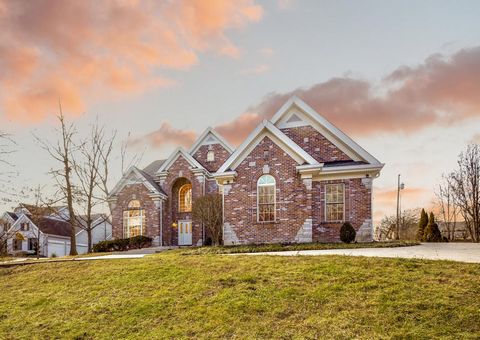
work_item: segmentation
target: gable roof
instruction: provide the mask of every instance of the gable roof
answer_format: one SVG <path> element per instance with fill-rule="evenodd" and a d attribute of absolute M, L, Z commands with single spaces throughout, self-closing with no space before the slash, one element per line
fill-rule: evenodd
<path fill-rule="evenodd" d="M 188 162 L 193 169 L 197 168 L 198 169 L 204 169 L 204 167 L 188 153 L 181 147 L 178 147 L 178 148 L 174 150 L 170 156 L 160 167 L 157 171 L 157 174 L 161 172 L 165 171 L 169 169 L 171 165 L 173 165 L 176 160 L 181 156 Z"/>
<path fill-rule="evenodd" d="M 13 212 L 6 212 L 7 215 L 14 221 L 16 221 L 18 218 L 18 216 Z"/>
<path fill-rule="evenodd" d="M 52 235 L 67 237 L 71 237 L 71 227 L 69 223 L 63 220 L 46 217 L 38 217 L 40 218 L 31 219 L 34 224 L 39 228 L 42 233 Z"/>
<path fill-rule="evenodd" d="M 166 160 L 164 159 L 160 160 L 156 160 L 151 163 L 144 168 L 143 169 L 142 171 L 146 173 L 152 177 L 153 178 L 158 170 Z"/>
<path fill-rule="evenodd" d="M 134 166 L 132 166 L 123 176 L 122 178 L 112 190 L 109 195 L 109 199 L 110 198 L 116 195 L 125 185 L 129 184 L 129 180 L 133 174 L 139 182 L 137 183 L 142 183 L 151 193 L 159 195 L 162 197 L 166 198 L 167 196 L 163 191 L 161 187 L 156 183 L 152 176 Z"/>
<path fill-rule="evenodd" d="M 234 149 L 220 134 L 211 127 L 208 127 L 200 136 L 196 141 L 191 147 L 188 152 L 192 155 L 203 145 L 216 144 L 221 144 L 228 152 L 232 153 Z"/>
<path fill-rule="evenodd" d="M 323 134 L 326 138 L 355 161 L 363 161 L 372 164 L 382 165 L 379 161 L 339 129 L 330 122 L 297 96 L 292 96 L 274 115 L 271 120 L 272 124 L 278 125 L 285 116 L 291 111 L 292 107 L 295 107 L 301 112 L 292 114 L 297 116 L 293 120 L 301 119 L 297 114 L 304 115 L 309 121 L 311 119 L 313 127 Z M 291 120 L 290 116 L 287 121 Z"/>
<path fill-rule="evenodd" d="M 311 165 L 315 164 L 319 164 L 316 160 L 281 131 L 270 122 L 264 119 L 254 130 L 226 161 L 217 172 L 220 173 L 235 169 L 239 162 L 243 160 L 256 145 L 266 136 L 272 137 L 274 143 L 278 145 L 300 164 L 307 164 Z"/>

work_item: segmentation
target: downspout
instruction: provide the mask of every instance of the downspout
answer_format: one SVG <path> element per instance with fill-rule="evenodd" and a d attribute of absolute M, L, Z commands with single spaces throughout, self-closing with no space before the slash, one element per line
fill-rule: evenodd
<path fill-rule="evenodd" d="M 202 246 L 205 245 L 205 227 L 203 221 L 202 224 Z M 204 173 L 203 177 L 204 175 L 203 184 L 203 196 L 205 196 L 205 187 L 206 177 Z"/>
<path fill-rule="evenodd" d="M 224 234 L 225 236 L 225 226 L 224 209 L 224 185 L 223 181 L 221 185 L 222 189 L 222 245 L 225 245 Z"/>
<path fill-rule="evenodd" d="M 159 213 L 160 229 L 160 233 L 159 238 L 160 236 L 160 241 L 159 243 L 160 247 L 163 247 L 163 201 L 161 198 L 159 208 Z"/>

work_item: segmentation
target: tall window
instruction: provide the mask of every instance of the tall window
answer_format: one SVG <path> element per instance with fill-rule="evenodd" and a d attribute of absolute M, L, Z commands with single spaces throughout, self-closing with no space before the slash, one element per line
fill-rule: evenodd
<path fill-rule="evenodd" d="M 191 212 L 192 208 L 192 185 L 190 184 L 185 184 L 179 188 L 179 212 Z"/>
<path fill-rule="evenodd" d="M 275 204 L 276 182 L 274 177 L 270 175 L 264 175 L 259 178 L 257 185 L 257 200 L 258 222 L 270 222 L 275 221 Z"/>
<path fill-rule="evenodd" d="M 143 235 L 145 226 L 145 216 L 144 209 L 141 209 L 140 201 L 136 200 L 131 200 L 128 205 L 128 210 L 124 211 L 123 215 L 124 219 L 124 237 L 127 238 L 136 236 Z"/>
<path fill-rule="evenodd" d="M 213 162 L 215 159 L 214 151 L 208 151 L 207 154 L 207 162 Z"/>
<path fill-rule="evenodd" d="M 327 184 L 326 187 L 326 221 L 344 221 L 344 184 Z"/>

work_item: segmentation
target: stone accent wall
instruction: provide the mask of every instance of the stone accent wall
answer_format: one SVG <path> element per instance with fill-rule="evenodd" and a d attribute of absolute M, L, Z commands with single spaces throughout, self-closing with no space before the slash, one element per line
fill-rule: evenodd
<path fill-rule="evenodd" d="M 202 166 L 210 172 L 216 172 L 220 167 L 227 159 L 230 155 L 230 152 L 226 149 L 220 144 L 212 144 L 208 145 L 203 145 L 197 150 L 193 156 Z M 210 150 L 214 152 L 214 162 L 207 162 L 207 154 Z"/>
<path fill-rule="evenodd" d="M 297 163 L 270 139 L 266 136 L 240 164 L 236 170 L 238 174 L 231 185 L 225 186 L 226 192 L 224 199 L 225 220 L 227 228 L 226 233 L 230 243 L 238 242 L 243 244 L 250 243 L 274 243 L 295 242 L 300 229 L 302 229 L 306 220 L 311 217 L 311 201 L 306 193 L 306 187 L 296 171 Z M 257 222 L 257 179 L 266 172 L 276 178 L 276 222 Z M 264 155 L 268 150 L 268 157 Z"/>
<path fill-rule="evenodd" d="M 162 189 L 167 194 L 168 198 L 164 203 L 163 224 L 163 239 L 165 245 L 178 245 L 178 229 L 173 227 L 173 223 L 178 223 L 179 220 L 192 220 L 191 213 L 182 213 L 178 212 L 178 190 L 181 184 L 188 182 L 192 183 L 192 199 L 194 202 L 196 198 L 203 196 L 204 190 L 204 179 L 203 175 L 197 177 L 190 169 L 190 165 L 183 157 L 179 157 L 171 166 L 168 170 L 168 174 L 164 181 L 161 182 Z M 202 226 L 197 223 L 192 223 L 192 244 L 196 245 L 203 239 L 202 230 Z"/>
<path fill-rule="evenodd" d="M 302 126 L 304 127 L 286 128 L 280 130 L 286 134 L 286 135 L 307 152 L 315 159 L 319 162 L 344 161 L 352 160 L 351 158 L 333 144 L 313 127 L 309 126 Z"/>
<path fill-rule="evenodd" d="M 128 203 L 132 200 L 139 200 L 143 209 L 145 210 L 145 220 L 146 226 L 144 230 L 144 235 L 155 239 L 158 244 L 160 234 L 159 225 L 159 209 L 153 199 L 149 197 L 150 191 L 142 184 L 132 184 L 124 187 L 122 191 L 118 193 L 116 203 L 111 204 L 112 222 L 112 230 L 113 238 L 123 238 L 123 212 L 128 209 Z"/>
<path fill-rule="evenodd" d="M 343 222 L 335 223 L 325 221 L 325 185 L 332 183 L 344 183 L 345 187 L 345 220 L 350 222 L 359 235 L 359 241 L 372 241 L 373 235 L 368 233 L 368 229 L 371 225 L 372 212 L 371 207 L 371 185 L 367 184 L 362 178 L 352 179 L 326 181 L 314 181 L 313 184 L 313 241 L 322 242 L 340 242 L 339 232 Z"/>

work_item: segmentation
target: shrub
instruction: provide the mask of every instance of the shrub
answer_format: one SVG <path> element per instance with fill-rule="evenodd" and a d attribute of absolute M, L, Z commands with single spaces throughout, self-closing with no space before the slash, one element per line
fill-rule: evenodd
<path fill-rule="evenodd" d="M 137 236 L 127 239 L 129 241 L 128 244 L 128 248 L 131 249 L 139 249 L 147 247 L 151 247 L 152 243 L 152 238 L 144 236 Z"/>
<path fill-rule="evenodd" d="M 349 223 L 351 222 L 345 222 L 342 226 L 340 230 L 340 238 L 342 242 L 346 243 L 350 243 L 354 241 L 356 236 L 356 234 L 355 230 L 351 224 Z"/>
<path fill-rule="evenodd" d="M 442 242 L 442 235 L 437 224 L 435 222 L 433 213 L 431 211 L 428 224 L 425 229 L 423 237 L 423 241 L 428 242 Z"/>
<path fill-rule="evenodd" d="M 152 246 L 152 238 L 144 236 L 135 236 L 135 237 L 123 239 L 118 239 L 102 241 L 93 246 L 93 252 L 102 252 L 121 251 L 125 251 L 131 249 L 138 249 Z"/>
<path fill-rule="evenodd" d="M 420 218 L 418 226 L 417 239 L 417 240 L 422 241 L 424 236 L 425 229 L 428 224 L 428 214 L 424 211 L 426 210 L 422 209 Z"/>

